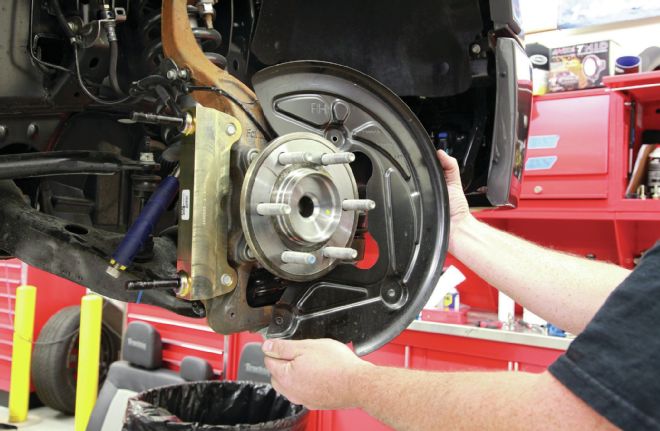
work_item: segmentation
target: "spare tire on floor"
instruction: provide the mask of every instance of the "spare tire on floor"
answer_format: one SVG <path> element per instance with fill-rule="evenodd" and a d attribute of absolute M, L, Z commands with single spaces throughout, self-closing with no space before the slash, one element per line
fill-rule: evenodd
<path fill-rule="evenodd" d="M 34 345 L 32 357 L 32 382 L 42 403 L 49 407 L 67 414 L 74 414 L 76 390 L 80 310 L 80 306 L 71 306 L 62 309 L 53 315 L 42 328 L 38 338 Z M 110 325 L 105 315 L 107 310 L 114 307 L 111 303 L 104 307 L 104 314 L 101 337 L 101 347 L 99 371 L 99 388 L 101 387 L 111 363 L 118 360 L 121 342 L 120 334 L 118 330 Z"/>

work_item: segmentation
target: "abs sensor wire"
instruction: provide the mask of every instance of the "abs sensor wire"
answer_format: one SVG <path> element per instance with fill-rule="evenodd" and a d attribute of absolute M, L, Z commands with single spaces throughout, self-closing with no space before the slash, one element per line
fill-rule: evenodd
<path fill-rule="evenodd" d="M 74 44 L 74 58 L 76 75 L 78 83 L 80 88 L 86 95 L 88 97 L 97 103 L 105 105 L 116 105 L 123 104 L 135 98 L 131 95 L 127 96 L 123 98 L 115 100 L 108 100 L 100 98 L 89 91 L 84 82 L 82 76 L 80 69 L 79 55 L 78 51 L 78 47 Z"/>
<path fill-rule="evenodd" d="M 207 86 L 190 86 L 189 84 L 186 88 L 188 92 L 197 91 L 209 91 L 214 92 L 228 99 L 242 110 L 248 117 L 251 121 L 263 135 L 269 141 L 273 139 L 272 134 L 261 124 L 247 107 L 239 100 L 227 92 L 217 87 Z"/>

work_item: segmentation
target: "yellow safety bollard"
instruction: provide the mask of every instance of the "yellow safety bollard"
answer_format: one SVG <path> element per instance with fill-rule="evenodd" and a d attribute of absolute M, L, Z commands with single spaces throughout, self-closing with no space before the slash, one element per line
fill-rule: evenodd
<path fill-rule="evenodd" d="M 32 286 L 19 286 L 16 291 L 13 342 L 9 399 L 9 422 L 23 422 L 27 420 L 29 406 L 30 384 L 30 373 L 36 297 L 36 288 Z"/>
<path fill-rule="evenodd" d="M 74 427 L 75 431 L 85 431 L 97 398 L 98 390 L 98 376 L 99 366 L 103 299 L 99 295 L 90 294 L 82 297 L 81 306 L 78 365 Z"/>

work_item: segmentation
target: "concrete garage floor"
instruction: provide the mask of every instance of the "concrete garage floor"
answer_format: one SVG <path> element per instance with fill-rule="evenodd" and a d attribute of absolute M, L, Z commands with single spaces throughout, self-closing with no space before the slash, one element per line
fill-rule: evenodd
<path fill-rule="evenodd" d="M 50 431 L 74 431 L 74 417 L 66 415 L 47 407 L 40 407 L 29 410 L 28 421 L 20 424 L 11 424 L 17 425 L 19 430 Z M 8 411 L 6 407 L 0 406 L 0 423 L 7 423 Z"/>

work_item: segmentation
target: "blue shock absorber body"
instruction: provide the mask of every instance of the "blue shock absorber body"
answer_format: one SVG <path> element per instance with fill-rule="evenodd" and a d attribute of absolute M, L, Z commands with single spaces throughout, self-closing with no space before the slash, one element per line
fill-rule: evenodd
<path fill-rule="evenodd" d="M 131 264 L 136 254 L 138 253 L 153 231 L 154 227 L 162 215 L 169 206 L 177 194 L 179 187 L 179 182 L 177 178 L 173 176 L 169 176 L 163 179 L 146 204 L 133 224 L 130 228 L 113 254 L 111 264 L 116 268 L 123 270 Z"/>

